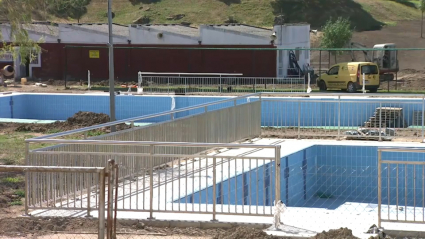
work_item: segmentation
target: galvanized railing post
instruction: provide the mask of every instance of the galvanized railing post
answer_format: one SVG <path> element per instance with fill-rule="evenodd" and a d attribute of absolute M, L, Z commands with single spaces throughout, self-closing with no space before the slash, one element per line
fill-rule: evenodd
<path fill-rule="evenodd" d="M 213 157 L 213 217 L 212 221 L 217 221 L 216 216 L 216 202 L 217 198 L 216 193 L 216 157 Z"/>
<path fill-rule="evenodd" d="M 425 96 L 422 96 L 422 143 L 425 143 L 424 128 L 425 108 Z"/>
<path fill-rule="evenodd" d="M 105 198 L 105 193 L 106 187 L 105 183 L 106 177 L 106 168 L 100 172 L 99 177 L 99 219 L 98 224 L 99 222 L 98 229 L 98 238 L 103 239 L 105 236 L 105 205 L 106 207 Z"/>
<path fill-rule="evenodd" d="M 220 76 L 219 81 L 219 92 L 222 93 L 222 78 L 220 74 L 219 78 Z"/>
<path fill-rule="evenodd" d="M 108 203 L 107 222 L 107 237 L 108 239 L 112 237 L 112 229 L 113 223 L 112 219 L 113 215 L 113 193 L 114 177 L 113 177 L 115 165 L 115 160 L 111 159 L 109 159 L 108 162 Z"/>
<path fill-rule="evenodd" d="M 379 114 L 379 141 L 382 141 L 382 136 L 381 132 L 382 128 L 382 103 L 380 103 Z"/>
<path fill-rule="evenodd" d="M 382 152 L 379 148 L 378 151 L 378 228 L 381 228 L 381 193 L 382 187 L 381 176 L 382 178 L 381 172 L 382 156 Z M 388 186 L 389 188 L 389 185 Z"/>
<path fill-rule="evenodd" d="M 301 119 L 301 102 L 299 99 L 298 104 L 298 139 L 300 139 L 300 135 Z"/>
<path fill-rule="evenodd" d="M 341 98 L 339 94 L 338 99 L 338 134 L 337 139 L 338 141 L 342 139 L 340 137 L 341 127 Z"/>
<path fill-rule="evenodd" d="M 150 145 L 149 147 L 150 147 L 149 168 L 149 177 L 150 175 L 149 184 L 150 184 L 149 188 L 150 192 L 150 196 L 149 201 L 150 201 L 149 214 L 150 212 L 148 220 L 149 219 L 155 219 L 153 216 L 153 179 L 153 159 L 154 149 L 154 145 Z"/>
<path fill-rule="evenodd" d="M 92 176 L 91 173 L 88 181 L 87 190 L 87 213 L 86 217 L 91 217 L 90 213 L 91 211 L 91 194 L 92 180 Z M 90 160 L 86 161 L 89 162 L 89 161 Z"/>
<path fill-rule="evenodd" d="M 275 148 L 275 187 L 275 201 L 281 200 L 281 189 L 280 185 L 281 179 L 281 168 L 280 157 L 281 145 L 277 145 Z"/>
<path fill-rule="evenodd" d="M 29 181 L 29 172 L 26 172 L 25 175 L 25 214 L 23 215 L 28 216 L 29 216 L 29 197 L 30 193 L 29 186 L 30 182 Z M 29 164 L 29 142 L 26 142 L 25 145 L 25 162 L 28 167 Z"/>

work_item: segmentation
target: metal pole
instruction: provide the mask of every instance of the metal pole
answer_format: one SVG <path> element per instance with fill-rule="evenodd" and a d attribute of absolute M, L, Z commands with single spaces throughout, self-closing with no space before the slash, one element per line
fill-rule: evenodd
<path fill-rule="evenodd" d="M 301 112 L 301 101 L 298 101 L 298 139 L 300 139 L 300 135 L 301 115 L 300 116 Z"/>
<path fill-rule="evenodd" d="M 64 85 L 65 89 L 67 89 L 67 76 L 68 64 L 67 53 L 67 49 L 65 46 L 65 72 L 64 76 L 65 86 Z"/>
<path fill-rule="evenodd" d="M 113 40 L 112 19 L 112 0 L 108 0 L 108 16 L 109 38 L 109 44 L 108 42 L 109 50 L 109 82 L 110 104 L 110 118 L 111 122 L 116 120 L 115 115 L 115 103 L 114 82 L 114 59 L 113 44 Z M 111 126 L 111 132 L 115 132 L 115 126 Z"/>
<path fill-rule="evenodd" d="M 214 219 L 210 220 L 214 222 L 217 221 L 216 216 L 216 202 L 217 198 L 216 191 L 216 157 L 213 157 L 213 218 Z"/>
<path fill-rule="evenodd" d="M 24 215 L 27 216 L 29 216 L 29 198 L 30 192 L 29 188 L 30 183 L 29 176 L 30 178 L 29 172 L 26 172 L 25 175 L 25 211 Z M 26 165 L 29 165 L 29 144 L 27 141 L 25 144 L 25 159 Z"/>
<path fill-rule="evenodd" d="M 322 56 L 322 52 L 320 49 L 319 54 L 319 72 L 318 73 L 320 77 L 321 72 L 321 68 L 322 60 L 321 62 Z"/>
<path fill-rule="evenodd" d="M 98 233 L 98 237 L 99 239 L 103 239 L 105 235 L 105 168 L 99 175 L 99 189 L 100 193 L 99 198 L 99 220 Z"/>
<path fill-rule="evenodd" d="M 275 149 L 275 172 L 276 176 L 275 181 L 275 201 L 281 200 L 281 190 L 280 192 L 281 187 L 280 183 L 281 177 L 281 168 L 280 155 L 281 147 L 279 144 Z"/>
<path fill-rule="evenodd" d="M 113 219 L 112 221 L 113 211 L 113 185 L 114 179 L 113 174 L 115 162 L 112 158 L 108 162 L 108 204 L 107 209 L 108 207 L 107 216 L 107 237 L 108 239 L 112 237 L 112 227 Z"/>
<path fill-rule="evenodd" d="M 340 139 L 341 125 L 341 99 L 339 95 L 338 98 L 338 135 L 337 139 L 338 141 L 342 139 Z"/>
<path fill-rule="evenodd" d="M 422 96 L 422 143 L 425 143 L 424 132 L 424 123 L 425 111 L 424 113 L 425 109 L 425 96 Z"/>
<path fill-rule="evenodd" d="M 380 103 L 379 112 L 379 141 L 382 141 L 381 133 L 382 127 L 382 103 Z"/>
<path fill-rule="evenodd" d="M 381 193 L 382 187 L 381 182 L 381 168 L 382 160 L 381 155 L 382 157 L 382 153 L 379 149 L 378 151 L 378 228 L 381 228 Z M 389 188 L 389 185 L 388 186 Z"/>

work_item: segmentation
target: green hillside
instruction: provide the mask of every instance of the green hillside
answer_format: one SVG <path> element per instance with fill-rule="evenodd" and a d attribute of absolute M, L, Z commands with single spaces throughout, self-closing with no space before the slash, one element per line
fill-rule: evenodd
<path fill-rule="evenodd" d="M 331 17 L 348 16 L 358 31 L 379 29 L 383 25 L 392 25 L 401 20 L 419 20 L 421 15 L 417 8 L 418 0 L 413 1 L 405 0 L 300 0 L 296 1 L 290 0 L 113 0 L 113 10 L 115 14 L 114 22 L 122 24 L 129 24 L 142 17 L 149 19 L 151 23 L 176 23 L 187 22 L 193 25 L 206 24 L 216 24 L 223 23 L 230 18 L 240 23 L 269 27 L 273 25 L 275 15 L 283 13 L 287 22 L 309 22 L 315 29 L 323 25 L 325 21 Z M 87 7 L 87 12 L 79 22 L 106 22 L 107 0 L 92 0 Z"/>

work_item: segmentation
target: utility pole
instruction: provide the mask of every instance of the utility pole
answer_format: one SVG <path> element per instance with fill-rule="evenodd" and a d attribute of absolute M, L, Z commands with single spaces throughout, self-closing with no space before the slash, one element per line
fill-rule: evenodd
<path fill-rule="evenodd" d="M 111 122 L 116 120 L 115 115 L 115 102 L 114 81 L 114 58 L 113 43 L 113 39 L 112 18 L 112 0 L 108 0 L 108 19 L 109 37 L 109 41 L 108 45 L 109 49 L 109 82 L 110 104 L 110 118 Z M 115 126 L 111 126 L 111 132 L 115 132 Z"/>

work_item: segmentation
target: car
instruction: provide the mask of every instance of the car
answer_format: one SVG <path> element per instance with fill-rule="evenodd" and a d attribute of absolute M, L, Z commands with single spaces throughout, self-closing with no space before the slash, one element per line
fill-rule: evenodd
<path fill-rule="evenodd" d="M 329 89 L 340 89 L 352 93 L 362 89 L 363 85 L 363 73 L 365 77 L 365 89 L 370 91 L 372 93 L 376 93 L 380 85 L 379 70 L 377 64 L 370 62 L 349 62 L 347 63 L 341 63 L 334 65 L 325 73 L 320 75 L 317 81 L 317 85 L 321 91 L 325 91 Z"/>

